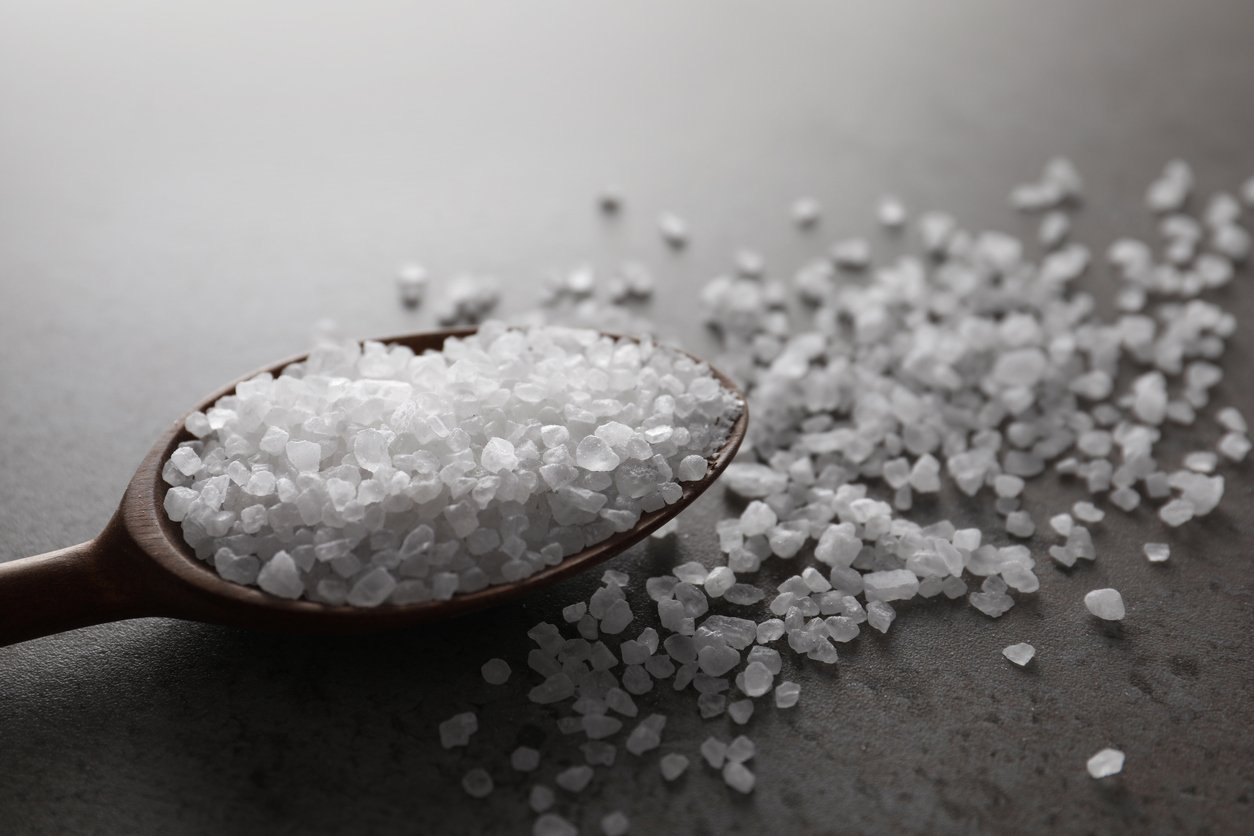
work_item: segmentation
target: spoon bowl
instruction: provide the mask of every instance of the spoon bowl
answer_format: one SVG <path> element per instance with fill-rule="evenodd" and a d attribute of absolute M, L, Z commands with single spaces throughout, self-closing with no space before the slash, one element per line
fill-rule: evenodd
<path fill-rule="evenodd" d="M 139 617 L 167 617 L 251 628 L 306 633 L 360 633 L 388 630 L 459 615 L 518 598 L 624 551 L 679 514 L 709 487 L 733 460 L 747 430 L 748 414 L 745 396 L 726 375 L 710 366 L 711 374 L 740 401 L 741 411 L 722 446 L 709 458 L 710 466 L 704 479 L 681 483 L 682 497 L 673 504 L 641 516 L 637 524 L 522 580 L 452 597 L 448 600 L 363 608 L 280 598 L 224 579 L 185 544 L 180 526 L 169 519 L 162 507 L 168 486 L 161 477 L 162 467 L 180 443 L 194 438 L 185 429 L 186 414 L 165 431 L 146 456 L 125 491 L 120 506 L 101 534 L 86 543 L 46 554 L 0 563 L 0 646 L 91 625 Z M 378 340 L 386 344 L 403 345 L 418 353 L 441 349 L 446 339 L 473 335 L 475 328 L 420 333 Z M 276 375 L 291 363 L 307 359 L 303 354 L 249 373 L 208 397 L 195 408 L 202 411 L 235 390 L 236 385 L 265 371 Z"/>

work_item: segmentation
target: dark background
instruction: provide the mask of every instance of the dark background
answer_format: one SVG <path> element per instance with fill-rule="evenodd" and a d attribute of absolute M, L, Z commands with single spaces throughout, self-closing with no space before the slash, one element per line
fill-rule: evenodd
<path fill-rule="evenodd" d="M 1254 171 L 1254 4 L 1247 2 L 899 2 L 105 3 L 0 3 L 0 561 L 84 541 L 103 526 L 142 455 L 166 423 L 223 381 L 306 346 L 312 323 L 332 315 L 350 335 L 384 335 L 431 325 L 431 305 L 411 314 L 396 304 L 393 269 L 418 257 L 439 277 L 474 268 L 501 276 L 509 312 L 529 308 L 546 269 L 636 256 L 655 267 L 661 286 L 651 316 L 699 352 L 712 346 L 695 322 L 698 288 L 742 246 L 758 247 L 783 276 L 839 235 L 872 233 L 874 199 L 893 190 L 913 208 L 948 208 L 970 226 L 1030 231 L 1006 206 L 1006 193 L 1059 152 L 1076 160 L 1088 182 L 1077 238 L 1099 247 L 1120 232 L 1149 233 L 1142 189 L 1171 156 L 1191 159 L 1204 189 L 1234 188 Z M 695 758 L 677 787 L 663 786 L 654 759 L 626 756 L 563 810 L 590 834 L 605 811 L 625 808 L 637 833 L 812 832 L 1252 833 L 1250 482 L 1248 464 L 1228 471 L 1228 493 L 1215 515 L 1174 535 L 1171 563 L 1149 567 L 1139 544 L 1168 536 L 1147 510 L 1100 525 L 1098 562 L 1067 575 L 1045 566 L 1041 589 L 995 623 L 960 603 L 907 606 L 887 637 L 863 637 L 835 669 L 791 668 L 803 698 L 790 713 L 761 706 L 748 731 L 758 744 L 756 793 L 736 798 L 694 756 L 706 734 L 732 735 L 727 719 L 701 723 L 690 699 L 672 700 L 664 747 Z M 154 619 L 100 627 L 0 650 L 0 831 L 7 833 L 498 833 L 529 831 L 524 780 L 501 766 L 514 745 L 545 743 L 544 782 L 578 754 L 521 700 L 524 676 L 491 691 L 477 675 L 484 658 L 525 655 L 525 628 L 593 589 L 595 578 L 575 579 L 529 602 L 441 627 L 360 640 L 306 640 Z M 714 491 L 683 518 L 680 544 L 640 546 L 611 564 L 640 578 L 684 559 L 716 560 L 712 527 L 725 501 Z M 1248 370 L 1254 298 L 1246 275 L 1218 297 L 1242 318 L 1218 395 L 1254 419 Z M 469 750 L 439 751 L 435 723 L 470 704 L 480 707 L 483 727 Z M 1117 586 L 1130 607 L 1121 631 L 1098 627 L 1080 603 L 1088 588 Z M 695 241 L 680 257 L 659 244 L 653 218 L 667 208 L 691 220 Z M 793 230 L 786 209 L 802 193 L 820 197 L 827 211 L 814 237 Z M 1084 773 L 1085 758 L 1107 744 L 1128 752 L 1124 774 L 1098 783 Z M 461 794 L 460 774 L 483 762 L 498 780 L 498 792 L 482 803 Z M 607 181 L 623 185 L 627 211 L 609 226 L 594 213 L 594 196 Z M 1079 497 L 1074 486 L 1031 488 L 1038 519 Z M 988 508 L 954 500 L 919 512 L 992 524 Z M 1037 645 L 1037 662 L 1020 671 L 999 654 L 1018 640 Z M 1106 302 L 1112 282 L 1098 269 L 1085 286 Z"/>

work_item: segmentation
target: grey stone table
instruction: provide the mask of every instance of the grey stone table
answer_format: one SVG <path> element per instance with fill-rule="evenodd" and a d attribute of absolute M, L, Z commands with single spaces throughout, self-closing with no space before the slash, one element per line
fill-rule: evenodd
<path fill-rule="evenodd" d="M 1089 183 L 1077 237 L 1097 245 L 1118 232 L 1151 228 L 1139 205 L 1143 186 L 1172 155 L 1191 158 L 1205 188 L 1231 187 L 1254 172 L 1254 6 L 1248 2 L 848 3 L 248 3 L 4 3 L 0 65 L 0 561 L 86 540 L 105 523 L 133 468 L 163 425 L 223 380 L 305 346 L 312 322 L 330 315 L 351 335 L 388 334 L 430 325 L 430 311 L 406 312 L 396 303 L 391 274 L 398 261 L 419 257 L 440 277 L 465 267 L 507 277 L 506 310 L 527 308 L 547 268 L 643 257 L 663 280 L 651 316 L 698 351 L 711 348 L 694 315 L 699 288 L 740 246 L 756 246 L 782 271 L 814 248 L 786 219 L 791 200 L 812 193 L 826 204 L 821 236 L 873 232 L 873 200 L 891 189 L 913 206 L 948 208 L 970 225 L 1028 230 L 1006 207 L 1005 194 L 1058 152 L 1075 159 Z M 1207 523 L 1179 533 L 1170 565 L 1149 567 L 1138 544 L 1164 534 L 1150 514 L 1113 515 L 1098 537 L 1101 560 L 1067 575 L 1046 567 L 1041 591 L 995 623 L 960 605 L 909 606 L 887 636 L 864 637 L 835 669 L 793 668 L 805 691 L 795 711 L 761 710 L 749 728 L 759 747 L 757 792 L 734 799 L 713 773 L 696 767 L 675 787 L 663 786 L 653 761 L 624 760 L 565 809 L 589 833 L 606 810 L 627 809 L 637 833 L 1252 832 L 1251 498 L 1249 467 L 1230 470 L 1228 496 Z M 308 640 L 153 619 L 99 627 L 0 649 L 0 833 L 507 833 L 528 831 L 524 780 L 497 769 L 499 791 L 480 803 L 460 792 L 461 773 L 524 742 L 551 748 L 545 780 L 570 753 L 520 700 L 522 681 L 491 691 L 477 677 L 482 659 L 523 654 L 525 628 L 592 590 L 595 578 L 579 578 L 519 605 L 439 627 L 360 640 Z M 725 499 L 712 493 L 685 517 L 679 543 L 641 546 L 612 564 L 639 577 L 685 559 L 715 560 L 713 525 Z M 1254 417 L 1249 367 L 1254 300 L 1246 277 L 1219 297 L 1242 317 L 1219 396 Z M 450 757 L 437 747 L 435 723 L 470 704 L 485 718 L 471 749 Z M 1131 608 L 1122 633 L 1100 630 L 1079 603 L 1087 588 L 1119 587 Z M 674 701 L 666 747 L 689 750 L 728 722 L 701 723 L 689 702 Z M 676 258 L 658 242 L 652 219 L 665 208 L 692 220 L 694 246 Z M 1124 775 L 1099 784 L 1084 774 L 1086 756 L 1107 744 L 1129 753 Z M 621 183 L 628 201 L 621 221 L 606 227 L 592 207 L 604 183 Z M 1037 645 L 1039 659 L 1026 671 L 1007 664 L 999 649 L 1021 639 Z M 922 510 L 988 521 L 988 513 L 955 501 Z M 1044 486 L 1037 508 L 1071 496 Z"/>

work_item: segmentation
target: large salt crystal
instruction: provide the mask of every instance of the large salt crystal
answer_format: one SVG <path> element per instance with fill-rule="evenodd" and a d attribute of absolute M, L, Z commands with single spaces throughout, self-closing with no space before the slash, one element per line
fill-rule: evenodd
<path fill-rule="evenodd" d="M 286 453 L 289 460 L 296 470 L 305 473 L 317 471 L 321 457 L 321 449 L 319 444 L 309 441 L 298 440 L 286 442 Z"/>
<path fill-rule="evenodd" d="M 1089 758 L 1086 764 L 1087 771 L 1093 778 L 1098 779 L 1109 777 L 1121 773 L 1126 758 L 1122 751 L 1111 748 L 1104 748 Z"/>
<path fill-rule="evenodd" d="M 477 716 L 472 712 L 462 712 L 439 724 L 438 731 L 442 747 L 446 749 L 468 745 L 470 738 L 478 729 L 478 723 Z"/>
<path fill-rule="evenodd" d="M 661 758 L 660 763 L 660 770 L 664 779 L 669 782 L 673 781 L 680 777 L 687 769 L 689 765 L 689 759 L 682 754 L 674 753 L 669 753 Z"/>
<path fill-rule="evenodd" d="M 170 460 L 181 473 L 187 476 L 193 476 L 200 471 L 203 465 L 202 460 L 191 447 L 185 446 L 181 446 L 172 453 Z"/>
<path fill-rule="evenodd" d="M 888 604 L 881 601 L 873 601 L 867 605 L 866 610 L 867 623 L 881 633 L 886 633 L 896 616 L 895 611 Z"/>
<path fill-rule="evenodd" d="M 1102 588 L 1085 593 L 1084 601 L 1086 608 L 1095 616 L 1104 620 L 1118 621 L 1123 619 L 1126 613 L 1123 599 L 1117 590 L 1110 588 Z"/>
<path fill-rule="evenodd" d="M 462 784 L 466 793 L 475 798 L 485 798 L 493 792 L 494 785 L 490 775 L 483 768 L 475 768 L 466 773 L 463 777 Z"/>
<path fill-rule="evenodd" d="M 578 836 L 578 829 L 570 822 L 558 814 L 545 812 L 536 819 L 532 831 L 532 836 Z M 533 791 L 533 808 L 536 799 Z"/>
<path fill-rule="evenodd" d="M 299 598 L 304 592 L 304 585 L 299 571 L 291 556 L 287 552 L 279 551 L 261 568 L 257 580 L 259 586 L 265 591 L 278 597 L 290 599 Z"/>
<path fill-rule="evenodd" d="M 1031 644 L 1025 643 L 1019 643 L 1005 647 L 1002 652 L 1005 657 L 1016 665 L 1025 666 L 1031 661 L 1035 654 L 1035 649 Z"/>
<path fill-rule="evenodd" d="M 747 537 L 764 534 L 777 522 L 776 514 L 766 503 L 759 501 L 751 501 L 742 514 L 740 529 L 743 535 Z"/>
<path fill-rule="evenodd" d="M 776 708 L 785 709 L 793 707 L 797 704 L 800 694 L 800 686 L 796 683 L 788 681 L 784 681 L 776 685 L 774 693 Z"/>
<path fill-rule="evenodd" d="M 784 490 L 787 485 L 787 475 L 778 473 L 766 465 L 735 462 L 728 466 L 723 475 L 722 480 L 732 492 L 746 498 L 761 498 Z"/>
<path fill-rule="evenodd" d="M 906 570 L 892 570 L 867 573 L 863 577 L 864 591 L 868 601 L 882 601 L 905 600 L 913 597 L 917 594 L 919 587 L 919 581 L 913 572 Z"/>

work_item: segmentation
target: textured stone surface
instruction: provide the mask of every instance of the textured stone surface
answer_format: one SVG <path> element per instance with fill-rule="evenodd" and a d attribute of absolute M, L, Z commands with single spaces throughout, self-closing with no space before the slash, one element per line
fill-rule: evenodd
<path fill-rule="evenodd" d="M 658 275 L 657 320 L 699 352 L 709 347 L 689 312 L 701 284 L 749 245 L 786 270 L 839 238 L 872 233 L 880 194 L 1028 235 L 1033 223 L 1011 217 L 1005 195 L 1056 153 L 1070 154 L 1085 176 L 1090 203 L 1076 217 L 1077 239 L 1098 245 L 1131 225 L 1151 230 L 1140 204 L 1146 182 L 1175 154 L 1191 159 L 1205 192 L 1254 175 L 1254 114 L 1248 109 L 1254 7 L 1236 0 L 1178 4 L 1157 0 L 1011 6 L 986 3 L 733 8 L 721 3 L 604 6 L 530 3 L 488 14 L 448 4 L 405 12 L 367 4 L 310 11 L 308 4 L 173 6 L 124 17 L 96 3 L 11 8 L 0 34 L 0 331 L 0 561 L 71 544 L 97 532 L 158 430 L 225 379 L 304 347 L 311 322 L 331 315 L 352 335 L 387 335 L 428 325 L 449 269 L 502 271 L 508 311 L 527 305 L 547 268 L 594 256 L 609 265 L 626 253 L 650 262 Z M 1094 527 L 1099 560 L 1067 572 L 1043 566 L 1040 590 L 994 623 L 959 601 L 905 604 L 887 637 L 866 629 L 832 667 L 785 662 L 781 677 L 804 686 L 796 709 L 761 705 L 747 727 L 699 720 L 690 700 L 677 701 L 660 751 L 684 750 L 695 767 L 667 786 L 653 758 L 627 758 L 559 811 L 591 833 L 606 811 L 624 809 L 636 832 L 1241 832 L 1251 819 L 1251 686 L 1250 465 L 1230 470 L 1229 495 L 1204 525 L 1169 533 L 1147 508 Z M 590 576 L 464 623 L 363 640 L 301 639 L 159 620 L 105 626 L 0 650 L 0 807 L 6 833 L 415 833 L 438 808 L 439 833 L 525 832 L 527 791 L 577 758 L 517 710 L 530 678 L 487 687 L 478 668 L 489 657 L 519 658 L 526 628 L 595 588 Z M 683 517 L 680 537 L 644 544 L 611 565 L 638 576 L 693 558 L 712 565 L 723 499 L 712 492 Z M 741 797 L 695 757 L 702 739 L 745 732 L 757 743 L 755 793 Z M 394 269 L 417 257 L 435 276 L 427 305 L 411 313 L 396 302 Z M 1130 607 L 1120 626 L 1097 624 L 1080 603 L 1088 588 L 1117 587 Z M 945 493 L 915 508 L 998 529 L 990 508 Z M 482 723 L 468 750 L 439 749 L 437 723 L 471 707 Z M 693 242 L 679 255 L 660 242 L 654 220 L 667 208 L 691 222 Z M 1128 753 L 1121 775 L 1095 783 L 1084 761 L 1105 745 Z M 804 193 L 823 201 L 823 218 L 810 235 L 793 228 L 788 206 Z M 486 759 L 498 790 L 481 802 L 462 794 L 460 776 Z M 511 771 L 504 755 L 523 744 L 553 752 L 533 777 Z M 1235 361 L 1219 395 L 1254 417 L 1254 396 Z M 606 182 L 622 184 L 623 212 L 607 224 L 594 207 Z M 1249 281 L 1236 281 L 1220 298 L 1254 323 Z M 1039 656 L 1027 670 L 1005 664 L 1001 647 L 1030 640 Z M 1172 561 L 1153 567 L 1140 555 L 1142 541 L 1172 542 Z M 1254 351 L 1247 327 L 1233 341 L 1233 361 Z M 1054 495 L 1057 511 L 1077 499 L 1071 487 Z M 269 323 L 263 309 L 282 305 L 285 318 Z M 1042 558 L 1047 537 L 1026 541 Z"/>

